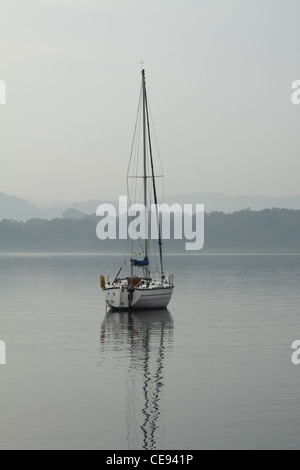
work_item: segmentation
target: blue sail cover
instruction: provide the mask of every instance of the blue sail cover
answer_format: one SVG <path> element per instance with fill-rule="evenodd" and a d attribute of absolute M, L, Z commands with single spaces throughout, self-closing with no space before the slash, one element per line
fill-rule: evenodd
<path fill-rule="evenodd" d="M 148 257 L 145 257 L 142 261 L 134 259 L 133 261 L 133 265 L 136 266 L 140 267 L 147 266 L 149 265 L 149 261 Z"/>

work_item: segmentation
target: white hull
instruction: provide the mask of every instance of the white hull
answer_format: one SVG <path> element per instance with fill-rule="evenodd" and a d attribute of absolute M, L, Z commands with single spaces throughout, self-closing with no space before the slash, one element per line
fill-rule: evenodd
<path fill-rule="evenodd" d="M 113 310 L 120 309 L 128 310 L 129 309 L 158 309 L 167 307 L 171 299 L 173 291 L 173 286 L 156 287 L 147 289 L 143 288 L 136 288 L 133 293 L 131 299 L 127 287 L 117 286 L 115 287 L 106 287 L 104 291 L 107 306 Z"/>

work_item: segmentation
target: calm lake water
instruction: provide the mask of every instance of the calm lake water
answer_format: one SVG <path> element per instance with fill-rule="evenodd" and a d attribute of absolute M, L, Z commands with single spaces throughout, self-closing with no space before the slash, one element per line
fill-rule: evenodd
<path fill-rule="evenodd" d="M 0 365 L 0 449 L 7 449 L 195 449 L 300 448 L 300 366 L 291 365 L 291 343 L 300 337 L 300 256 L 192 256 L 166 256 L 166 268 L 175 274 L 176 289 L 168 311 L 136 313 L 107 313 L 99 282 L 100 273 L 116 274 L 122 261 L 118 256 L 64 255 L 48 255 L 18 256 L 0 256 L 0 340 L 5 341 L 7 349 L 7 365 Z"/>

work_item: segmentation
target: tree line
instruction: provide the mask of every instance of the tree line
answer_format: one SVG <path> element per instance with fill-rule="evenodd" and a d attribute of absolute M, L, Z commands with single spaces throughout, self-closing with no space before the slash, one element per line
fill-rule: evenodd
<path fill-rule="evenodd" d="M 221 212 L 212 212 L 205 215 L 205 243 L 201 252 L 300 252 L 300 210 L 276 209 L 267 209 L 260 211 L 252 211 L 247 209 L 229 214 Z M 127 242 L 123 240 L 98 240 L 96 233 L 96 227 L 99 221 L 99 217 L 94 216 L 84 216 L 80 219 L 58 218 L 50 220 L 38 219 L 32 219 L 26 222 L 20 222 L 7 219 L 0 221 L 0 252 L 4 253 L 13 252 L 84 252 L 109 253 L 124 252 Z M 167 253 L 180 253 L 185 251 L 185 240 L 173 240 L 171 230 L 171 240 L 163 242 L 164 250 Z M 171 227 L 174 225 L 171 218 Z"/>

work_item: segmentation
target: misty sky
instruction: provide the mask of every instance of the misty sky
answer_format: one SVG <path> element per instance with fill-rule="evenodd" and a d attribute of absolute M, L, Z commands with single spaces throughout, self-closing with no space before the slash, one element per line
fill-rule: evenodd
<path fill-rule="evenodd" d="M 146 70 L 149 99 L 164 169 L 166 195 L 200 192 L 217 191 L 230 195 L 243 194 L 260 194 L 271 195 L 299 194 L 300 154 L 300 107 L 291 104 L 291 83 L 300 78 L 300 0 L 25 0 L 0 0 L 0 79 L 5 81 L 7 89 L 7 105 L 0 105 L 0 191 L 35 201 L 111 200 L 126 192 L 126 174 L 132 139 L 140 85 L 140 59 L 142 54 Z"/>

